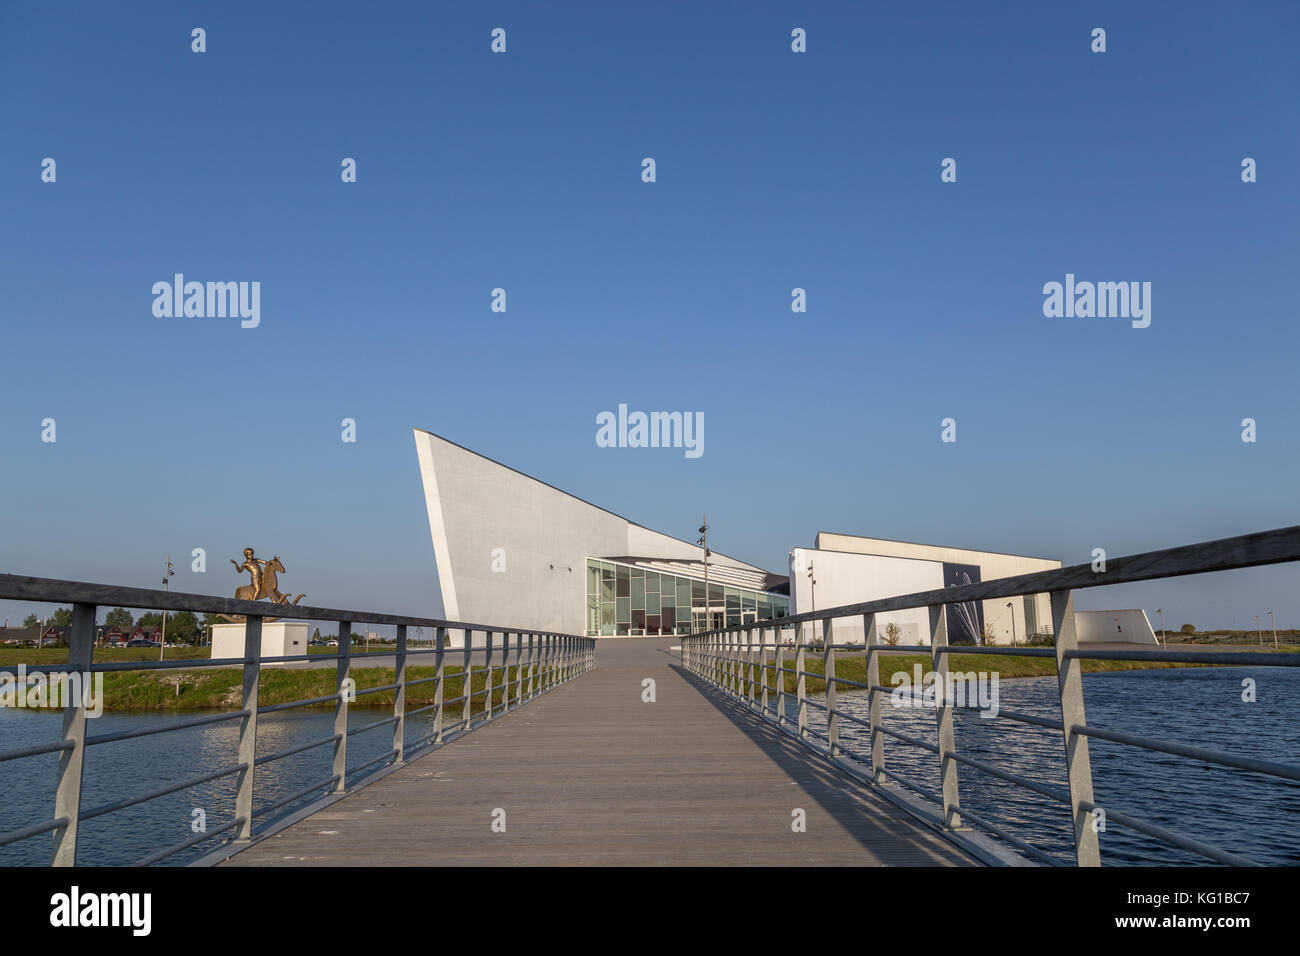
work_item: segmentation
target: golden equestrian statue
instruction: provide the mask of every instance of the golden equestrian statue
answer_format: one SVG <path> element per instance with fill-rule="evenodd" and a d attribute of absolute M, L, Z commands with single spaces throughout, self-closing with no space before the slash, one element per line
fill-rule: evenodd
<path fill-rule="evenodd" d="M 237 573 L 248 572 L 251 577 L 251 584 L 236 587 L 235 599 L 254 601 L 269 598 L 271 603 L 292 606 L 300 602 L 306 594 L 299 594 L 293 599 L 279 591 L 277 573 L 284 573 L 285 569 L 278 556 L 274 556 L 269 562 L 256 557 L 252 548 L 244 548 L 243 553 L 244 560 L 242 564 L 231 558 L 231 563 L 235 565 Z M 233 615 L 217 614 L 231 623 L 240 623 L 247 619 L 241 615 Z M 268 622 L 278 618 L 264 618 Z"/>

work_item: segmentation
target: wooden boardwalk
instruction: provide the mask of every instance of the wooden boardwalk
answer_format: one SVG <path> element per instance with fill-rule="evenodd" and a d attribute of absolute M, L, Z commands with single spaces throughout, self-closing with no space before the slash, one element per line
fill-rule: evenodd
<path fill-rule="evenodd" d="M 232 857 L 225 866 L 386 865 L 972 865 L 976 861 L 886 801 L 850 780 L 773 728 L 694 682 L 677 670 L 671 639 L 627 639 L 599 643 L 596 670 L 400 769 Z M 656 680 L 657 702 L 642 702 L 642 679 Z M 806 811 L 807 832 L 791 832 L 792 810 Z M 492 832 L 495 809 L 505 810 L 506 832 Z"/>

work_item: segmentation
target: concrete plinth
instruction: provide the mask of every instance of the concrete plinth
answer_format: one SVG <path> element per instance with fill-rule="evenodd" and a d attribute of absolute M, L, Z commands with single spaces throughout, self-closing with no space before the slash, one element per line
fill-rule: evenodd
<path fill-rule="evenodd" d="M 307 622 L 289 622 L 278 621 L 262 624 L 261 658 L 301 655 L 305 659 L 307 654 L 309 626 Z M 212 630 L 210 659 L 243 658 L 245 647 L 245 625 L 241 623 L 214 624 Z M 263 666 L 283 666 L 283 663 L 271 663 Z"/>

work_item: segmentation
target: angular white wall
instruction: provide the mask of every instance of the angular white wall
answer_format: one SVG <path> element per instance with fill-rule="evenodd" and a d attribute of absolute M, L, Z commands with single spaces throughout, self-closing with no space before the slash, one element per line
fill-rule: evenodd
<path fill-rule="evenodd" d="M 445 619 L 469 623 L 583 634 L 586 627 L 586 557 L 646 556 L 701 559 L 703 549 L 644 527 L 423 430 L 414 429 Z M 754 567 L 715 553 L 710 562 L 744 568 Z"/>

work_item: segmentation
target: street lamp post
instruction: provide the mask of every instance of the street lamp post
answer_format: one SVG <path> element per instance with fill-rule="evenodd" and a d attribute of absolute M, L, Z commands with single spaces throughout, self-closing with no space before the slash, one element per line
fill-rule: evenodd
<path fill-rule="evenodd" d="M 1160 617 L 1161 646 L 1164 646 L 1167 639 L 1163 622 L 1163 608 L 1156 610 Z"/>
<path fill-rule="evenodd" d="M 707 515 L 704 515 L 699 531 L 700 536 L 696 543 L 703 548 L 704 572 L 704 595 L 705 617 L 705 630 L 711 630 L 711 605 L 709 587 L 708 558 L 711 554 L 707 545 Z"/>
<path fill-rule="evenodd" d="M 169 591 L 169 580 L 170 576 L 174 575 L 174 568 L 170 560 L 169 553 L 164 563 L 164 575 L 162 583 L 164 584 L 165 591 Z M 166 639 L 166 631 L 167 611 L 164 607 L 162 619 L 162 631 L 160 643 L 160 661 L 164 659 Z"/>
<path fill-rule="evenodd" d="M 1275 619 L 1272 610 L 1266 612 L 1270 619 L 1273 632 L 1273 637 L 1275 649 L 1278 649 L 1278 643 L 1277 639 Z"/>
<path fill-rule="evenodd" d="M 1260 616 L 1253 616 L 1257 623 L 1257 627 L 1258 641 L 1261 647 L 1263 646 L 1262 635 L 1262 626 L 1260 620 Z"/>
<path fill-rule="evenodd" d="M 1006 606 L 1010 609 L 1011 613 L 1010 614 L 1012 626 L 1012 646 L 1016 647 L 1016 631 L 1015 622 L 1014 607 L 1012 602 L 1008 602 Z"/>

